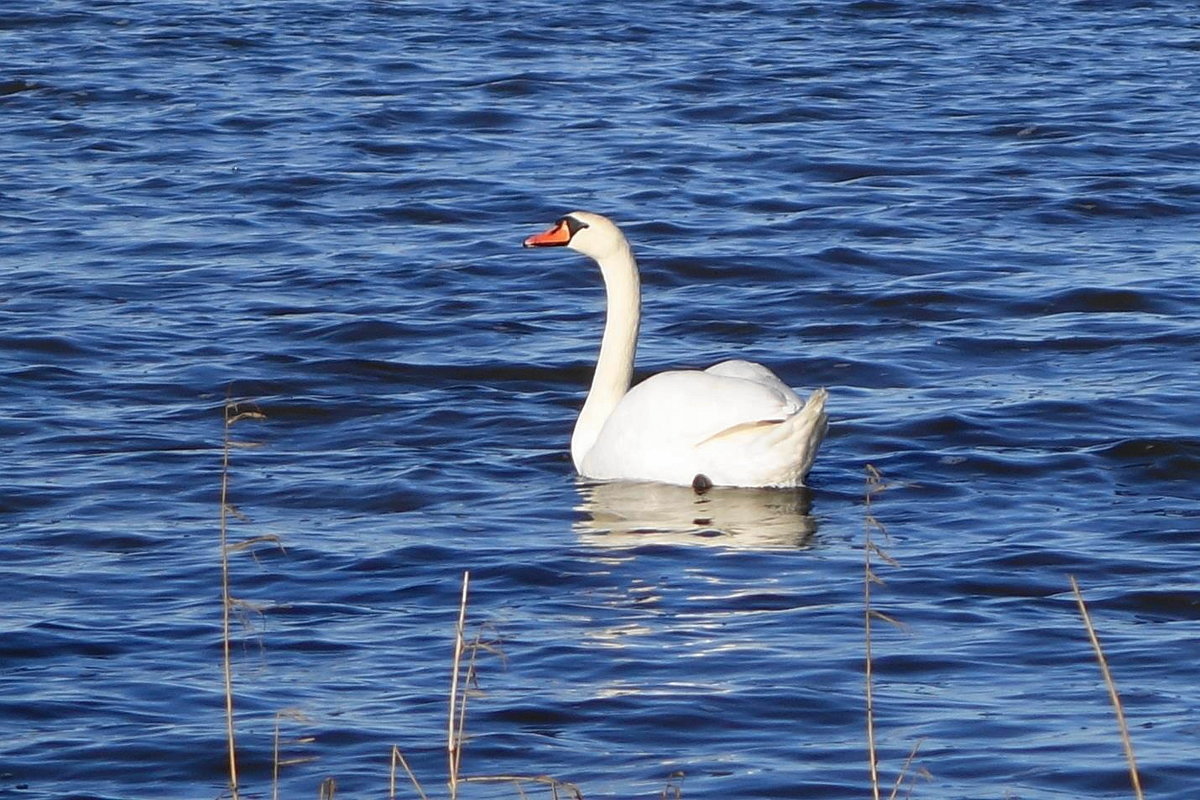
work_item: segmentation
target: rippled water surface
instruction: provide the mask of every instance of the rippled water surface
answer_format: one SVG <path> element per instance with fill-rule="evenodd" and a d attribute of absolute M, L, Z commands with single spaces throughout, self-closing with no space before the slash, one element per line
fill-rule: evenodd
<path fill-rule="evenodd" d="M 231 393 L 267 416 L 237 423 L 230 479 L 232 540 L 258 540 L 233 556 L 235 692 L 243 794 L 269 796 L 276 718 L 281 726 L 281 796 L 310 798 L 328 775 L 344 797 L 385 797 L 390 747 L 399 744 L 431 793 L 443 796 L 445 705 L 460 573 L 472 570 L 471 619 L 504 653 L 481 657 L 463 772 L 556 775 L 591 797 L 653 797 L 680 771 L 684 798 L 839 798 L 868 796 L 863 680 L 863 543 L 868 512 L 888 529 L 873 600 L 904 629 L 877 622 L 873 642 L 880 765 L 889 784 L 919 741 L 917 798 L 1132 797 L 1117 729 L 1067 578 L 1080 579 L 1122 695 L 1148 797 L 1192 799 L 1200 782 L 1200 589 L 1197 585 L 1200 376 L 1200 15 L 1190 3 L 663 2 L 639 4 L 396 2 L 51 2 L 0 11 L 0 403 L 0 599 L 0 798 L 213 798 L 226 792 L 218 543 L 223 403 Z M 638 374 L 739 356 L 765 362 L 797 388 L 829 387 L 832 426 L 806 492 L 691 491 L 577 482 L 566 449 L 595 355 L 603 308 L 597 272 L 573 253 L 521 251 L 521 239 L 579 206 L 621 220 L 642 261 L 645 302 Z M 468 785 L 463 797 L 517 797 L 512 787 Z M 890 484 L 864 507 L 868 463 Z"/>

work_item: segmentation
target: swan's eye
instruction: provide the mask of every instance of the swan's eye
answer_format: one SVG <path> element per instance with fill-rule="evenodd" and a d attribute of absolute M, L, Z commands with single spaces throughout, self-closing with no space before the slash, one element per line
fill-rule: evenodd
<path fill-rule="evenodd" d="M 565 225 L 567 229 L 572 237 L 580 230 L 589 227 L 586 223 L 572 216 L 566 216 L 557 221 L 557 225 L 561 226 Z"/>

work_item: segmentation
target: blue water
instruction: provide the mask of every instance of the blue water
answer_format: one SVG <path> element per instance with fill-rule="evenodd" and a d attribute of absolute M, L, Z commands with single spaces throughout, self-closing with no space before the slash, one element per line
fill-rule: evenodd
<path fill-rule="evenodd" d="M 1121 693 L 1148 797 L 1192 799 L 1200 785 L 1200 403 L 1200 103 L 1200 13 L 1189 3 L 670 2 L 615 4 L 403 2 L 54 2 L 0 12 L 0 469 L 0 798 L 215 798 L 225 790 L 217 529 L 223 406 L 229 394 L 267 415 L 235 426 L 231 473 L 232 539 L 268 537 L 233 555 L 237 725 L 244 795 L 269 797 L 274 724 L 283 711 L 282 797 L 312 797 L 328 775 L 343 797 L 385 797 L 390 747 L 399 745 L 430 792 L 443 797 L 445 704 L 460 573 L 472 570 L 471 623 L 501 642 L 502 656 L 483 656 L 463 772 L 555 775 L 593 797 L 655 797 L 679 770 L 685 799 L 867 797 L 862 618 L 865 465 L 876 465 L 890 485 L 869 508 L 889 532 L 874 603 L 906 627 L 876 623 L 874 646 L 881 772 L 889 784 L 919 741 L 917 798 L 1131 798 L 1116 725 L 1067 580 L 1080 579 Z M 799 390 L 828 386 L 832 426 L 805 493 L 672 490 L 577 483 L 566 450 L 597 347 L 603 300 L 596 271 L 573 254 L 521 251 L 520 240 L 577 207 L 621 220 L 642 261 L 645 299 L 638 374 L 741 356 L 766 363 Z M 469 785 L 463 797 L 517 797 L 512 787 Z"/>

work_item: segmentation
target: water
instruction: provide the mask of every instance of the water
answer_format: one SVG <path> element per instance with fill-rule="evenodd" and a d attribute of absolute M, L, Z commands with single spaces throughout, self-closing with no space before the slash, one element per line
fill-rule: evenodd
<path fill-rule="evenodd" d="M 0 21 L 3 428 L 0 797 L 217 797 L 225 788 L 217 534 L 223 403 L 230 392 L 268 417 L 236 425 L 231 475 L 232 538 L 268 537 L 233 558 L 238 729 L 244 792 L 269 793 L 274 721 L 282 715 L 282 796 L 311 797 L 327 775 L 345 797 L 385 796 L 390 746 L 399 744 L 430 791 L 441 795 L 448 665 L 461 571 L 473 571 L 471 617 L 505 654 L 482 658 L 464 772 L 557 775 L 592 797 L 657 797 L 670 774 L 682 770 L 684 798 L 838 798 L 867 795 L 863 700 L 862 575 L 865 465 L 876 465 L 890 484 L 869 509 L 890 532 L 874 602 L 906 628 L 877 623 L 874 645 L 881 767 L 889 782 L 919 741 L 920 798 L 1131 797 L 1118 734 L 1067 580 L 1079 577 L 1120 688 L 1149 797 L 1192 798 L 1200 781 L 1197 433 L 1200 14 L 1186 3 L 661 2 L 627 7 L 429 2 L 92 3 L 64 0 L 7 12 Z M 806 493 L 690 492 L 576 483 L 566 447 L 597 345 L 602 300 L 595 271 L 570 254 L 521 251 L 521 239 L 578 206 L 622 221 L 642 260 L 646 302 L 639 374 L 738 356 L 765 362 L 798 389 L 828 386 L 833 424 Z M 516 797 L 511 787 L 469 786 L 463 797 Z"/>

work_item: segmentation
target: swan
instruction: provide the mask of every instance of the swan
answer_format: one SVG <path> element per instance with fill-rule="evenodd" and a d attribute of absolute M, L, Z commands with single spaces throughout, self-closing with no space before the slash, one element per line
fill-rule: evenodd
<path fill-rule="evenodd" d="M 636 261 L 626 237 L 610 219 L 595 213 L 576 211 L 561 217 L 550 229 L 524 239 L 525 248 L 565 246 L 593 259 L 599 267 L 606 287 L 607 315 L 593 380 L 571 437 L 571 456 L 578 474 L 587 479 L 662 482 L 704 490 L 714 486 L 759 487 L 799 487 L 808 473 L 827 428 L 826 390 L 818 387 L 805 402 L 764 365 L 741 360 L 724 361 L 706 369 L 660 372 L 630 389 L 640 320 L 640 282 Z"/>

